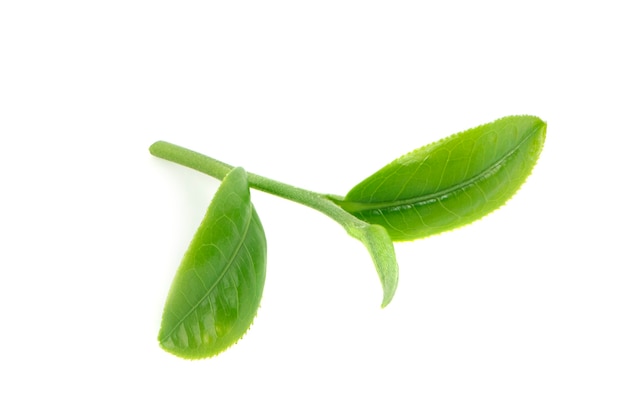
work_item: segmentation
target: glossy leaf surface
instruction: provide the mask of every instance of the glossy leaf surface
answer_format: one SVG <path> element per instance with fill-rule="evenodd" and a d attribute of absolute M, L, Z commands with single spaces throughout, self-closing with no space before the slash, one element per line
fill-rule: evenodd
<path fill-rule="evenodd" d="M 357 185 L 342 199 L 335 200 L 344 209 L 364 221 L 385 227 L 394 241 L 412 240 L 447 231 L 467 224 L 482 217 L 504 204 L 520 187 L 531 172 L 542 150 L 546 132 L 546 123 L 534 116 L 510 116 L 451 136 L 418 149 L 394 161 Z"/>
<path fill-rule="evenodd" d="M 238 341 L 250 326 L 256 314 L 264 287 L 266 267 L 266 239 L 261 223 L 251 202 L 246 172 L 241 168 L 234 168 L 224 179 L 213 199 L 182 261 L 171 286 L 164 310 L 158 339 L 163 349 L 183 358 L 197 359 L 216 355 Z"/>

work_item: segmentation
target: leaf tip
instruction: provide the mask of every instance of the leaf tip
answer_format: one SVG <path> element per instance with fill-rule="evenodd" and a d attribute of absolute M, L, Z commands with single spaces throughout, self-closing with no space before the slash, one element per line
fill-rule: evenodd
<path fill-rule="evenodd" d="M 396 278 L 396 285 L 392 288 L 388 290 L 384 290 L 383 300 L 381 305 L 381 309 L 387 307 L 394 297 L 397 285 L 397 276 Z"/>

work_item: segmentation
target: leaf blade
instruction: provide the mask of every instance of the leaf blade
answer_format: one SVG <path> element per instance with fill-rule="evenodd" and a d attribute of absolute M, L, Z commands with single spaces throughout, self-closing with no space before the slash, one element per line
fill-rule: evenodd
<path fill-rule="evenodd" d="M 182 260 L 169 292 L 164 309 L 158 339 L 163 349 L 177 356 L 189 359 L 198 359 L 216 355 L 238 341 L 250 327 L 259 305 L 265 280 L 266 252 L 265 234 L 257 214 L 251 202 L 246 173 L 242 168 L 235 168 L 224 178 Z"/>
<path fill-rule="evenodd" d="M 394 296 L 397 288 L 399 276 L 399 270 L 392 240 L 384 227 L 374 224 L 367 224 L 360 227 L 354 227 L 348 228 L 349 234 L 361 241 L 369 252 L 380 280 L 383 291 L 383 300 L 380 308 L 386 307 L 390 303 Z"/>
<path fill-rule="evenodd" d="M 512 197 L 530 174 L 541 152 L 545 138 L 546 124 L 539 118 L 532 116 L 509 116 L 451 136 L 418 149 L 392 162 L 358 184 L 342 199 L 337 199 L 335 203 L 362 220 L 385 227 L 394 241 L 414 240 L 453 229 L 470 223 L 484 216 L 502 205 Z"/>

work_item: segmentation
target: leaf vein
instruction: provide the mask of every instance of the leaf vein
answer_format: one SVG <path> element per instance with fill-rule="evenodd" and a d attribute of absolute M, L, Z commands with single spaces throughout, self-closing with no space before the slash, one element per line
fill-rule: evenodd
<path fill-rule="evenodd" d="M 246 224 L 242 238 L 232 256 L 216 281 L 206 292 L 200 300 L 193 306 L 190 304 L 191 308 L 172 328 L 164 337 L 164 339 L 168 339 L 174 332 L 201 304 L 211 293 L 222 280 L 233 264 L 234 261 L 238 256 L 241 249 L 244 245 L 249 232 L 252 217 L 252 212 L 251 210 L 246 220 Z"/>
<path fill-rule="evenodd" d="M 437 200 L 444 196 L 472 186 L 480 186 L 479 180 L 489 177 L 493 173 L 497 171 L 529 140 L 530 140 L 542 126 L 537 126 L 531 131 L 517 144 L 508 152 L 495 162 L 475 175 L 448 188 L 443 190 L 402 200 L 388 201 L 372 203 L 353 201 L 346 201 L 344 205 L 350 207 L 349 211 L 354 212 L 367 210 L 386 209 L 392 209 L 404 206 L 413 206 L 429 200 Z"/>

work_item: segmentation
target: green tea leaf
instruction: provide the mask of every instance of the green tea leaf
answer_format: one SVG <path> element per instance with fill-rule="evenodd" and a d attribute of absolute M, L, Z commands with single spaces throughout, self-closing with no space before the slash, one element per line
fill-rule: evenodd
<path fill-rule="evenodd" d="M 161 346 L 165 350 L 186 359 L 197 359 L 216 355 L 238 341 L 250 326 L 256 314 L 264 287 L 266 267 L 266 241 L 264 231 L 251 201 L 246 172 L 241 168 L 234 168 L 224 179 L 213 199 L 183 259 L 172 284 L 165 306 L 158 338 Z"/>
<path fill-rule="evenodd" d="M 378 225 L 366 224 L 362 227 L 352 227 L 348 228 L 349 234 L 358 239 L 365 245 L 373 261 L 383 288 L 383 301 L 381 307 L 386 307 L 392 299 L 395 293 L 398 283 L 399 271 L 394 248 L 393 243 L 385 228 Z"/>
<path fill-rule="evenodd" d="M 546 132 L 546 123 L 534 116 L 510 116 L 451 136 L 416 150 L 394 161 L 357 185 L 343 199 L 338 198 L 334 201 L 347 211 L 364 221 L 385 227 L 394 241 L 412 240 L 443 232 L 465 225 L 482 217 L 504 204 L 520 187 L 531 172 L 542 150 Z"/>

